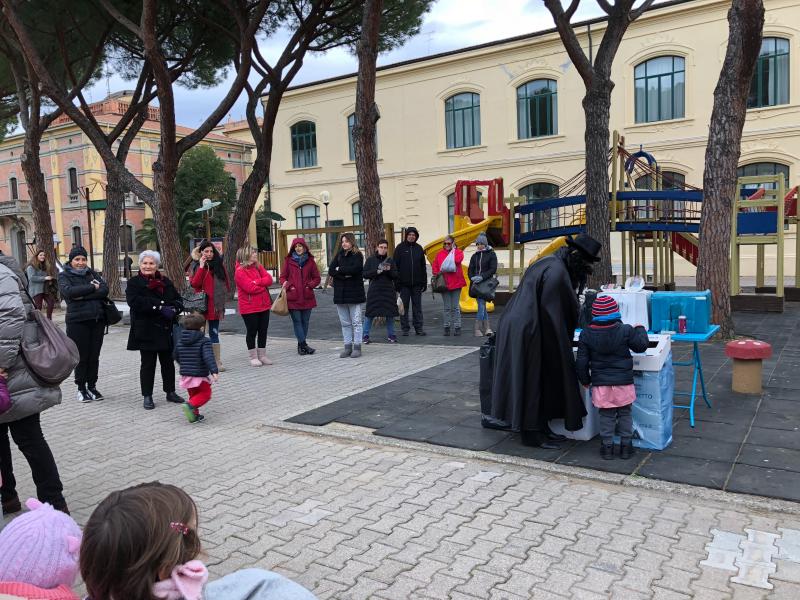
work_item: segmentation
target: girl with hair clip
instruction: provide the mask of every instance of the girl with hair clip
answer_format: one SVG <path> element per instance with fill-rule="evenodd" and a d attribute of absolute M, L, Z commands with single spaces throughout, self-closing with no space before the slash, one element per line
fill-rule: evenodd
<path fill-rule="evenodd" d="M 234 572 L 206 586 L 208 571 L 199 558 L 203 552 L 198 534 L 198 512 L 196 504 L 186 492 L 176 486 L 152 482 L 113 492 L 100 503 L 90 517 L 84 529 L 80 553 L 80 571 L 87 590 L 87 600 L 314 600 L 314 596 L 302 587 L 277 574 L 259 569 L 246 569 Z"/>

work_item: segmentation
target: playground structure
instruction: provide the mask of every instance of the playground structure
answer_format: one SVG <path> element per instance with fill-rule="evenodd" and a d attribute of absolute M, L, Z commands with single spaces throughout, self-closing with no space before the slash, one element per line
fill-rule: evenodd
<path fill-rule="evenodd" d="M 511 211 L 504 203 L 502 177 L 490 180 L 458 181 L 455 188 L 454 225 L 453 237 L 457 246 L 463 249 L 472 244 L 480 233 L 486 233 L 489 243 L 496 249 L 507 248 L 511 240 Z M 469 296 L 468 285 L 462 289 L 459 302 L 461 311 L 465 313 L 477 313 L 477 300 Z M 443 236 L 429 243 L 423 248 L 429 262 L 433 263 L 437 254 L 442 248 Z M 481 204 L 481 197 L 478 187 L 488 187 L 485 214 Z M 495 304 L 487 301 L 487 311 L 492 312 Z M 462 265 L 462 271 L 467 282 L 467 265 Z"/>

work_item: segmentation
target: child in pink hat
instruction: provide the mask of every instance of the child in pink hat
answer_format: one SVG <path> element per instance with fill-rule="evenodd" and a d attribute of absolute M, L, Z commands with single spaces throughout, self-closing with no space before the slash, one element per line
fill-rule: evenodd
<path fill-rule="evenodd" d="M 56 510 L 49 504 L 30 498 L 25 504 L 30 511 L 15 518 L 0 531 L 0 593 L 35 600 L 78 600 L 78 596 L 71 590 L 79 569 L 79 550 L 81 539 L 81 530 L 75 521 L 64 513 Z"/>

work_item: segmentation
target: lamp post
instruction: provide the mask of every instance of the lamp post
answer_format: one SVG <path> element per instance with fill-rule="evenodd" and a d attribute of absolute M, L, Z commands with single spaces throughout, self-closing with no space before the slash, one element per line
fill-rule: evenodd
<path fill-rule="evenodd" d="M 325 208 L 325 222 L 324 224 L 326 228 L 329 226 L 329 218 L 328 207 L 330 203 L 330 192 L 326 191 L 322 191 L 320 194 L 320 198 Z M 326 247 L 326 258 L 330 261 L 331 247 L 331 242 L 330 235 L 327 231 L 325 235 Z"/>
<path fill-rule="evenodd" d="M 205 219 L 206 227 L 206 237 L 209 242 L 211 241 L 211 236 L 210 219 L 213 209 L 221 204 L 221 202 L 215 202 L 208 198 L 202 200 L 202 205 L 194 211 L 203 213 Z"/>

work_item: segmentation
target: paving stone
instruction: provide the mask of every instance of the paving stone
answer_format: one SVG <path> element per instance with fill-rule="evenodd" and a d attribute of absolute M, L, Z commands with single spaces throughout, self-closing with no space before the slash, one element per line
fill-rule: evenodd
<path fill-rule="evenodd" d="M 762 495 L 768 491 L 772 497 L 795 501 L 800 501 L 800 477 L 792 476 L 787 477 L 787 471 L 738 464 L 734 467 L 726 490 L 734 492 Z"/>

